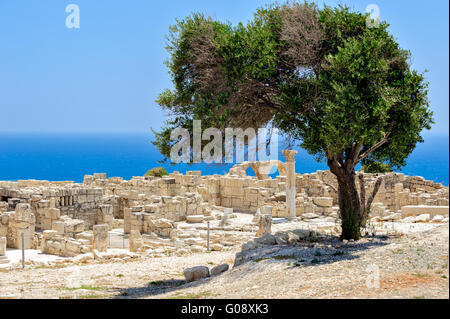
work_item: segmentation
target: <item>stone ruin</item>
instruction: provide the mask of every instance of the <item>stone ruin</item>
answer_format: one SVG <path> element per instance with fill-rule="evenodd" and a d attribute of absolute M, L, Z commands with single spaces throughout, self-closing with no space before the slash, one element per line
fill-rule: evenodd
<path fill-rule="evenodd" d="M 162 178 L 141 176 L 126 180 L 120 177 L 107 178 L 106 174 L 85 175 L 83 183 L 22 180 L 15 182 L 0 182 L 0 263 L 5 260 L 6 247 L 18 249 L 22 247 L 21 237 L 24 233 L 24 249 L 38 249 L 47 254 L 72 257 L 89 253 L 105 253 L 110 248 L 125 248 L 135 252 L 145 252 L 155 258 L 171 252 L 179 255 L 207 251 L 207 234 L 211 230 L 209 246 L 210 250 L 222 250 L 270 232 L 272 219 L 285 218 L 289 220 L 311 221 L 318 218 L 334 221 L 338 218 L 337 187 L 336 177 L 328 171 L 321 171 L 311 174 L 295 174 L 295 151 L 283 151 L 286 161 L 246 162 L 233 166 L 226 175 L 202 176 L 200 171 L 188 171 L 185 175 L 175 172 Z M 405 219 L 410 222 L 448 222 L 449 188 L 420 177 L 412 177 L 397 173 L 387 173 L 384 178 L 371 210 L 372 221 L 397 221 Z M 365 174 L 366 194 L 371 192 L 378 177 L 376 174 Z M 242 222 L 237 222 L 237 213 L 250 214 L 251 218 Z M 274 179 L 268 176 L 272 167 L 276 167 L 280 174 Z M 254 170 L 256 177 L 246 176 L 246 170 L 250 167 Z"/>

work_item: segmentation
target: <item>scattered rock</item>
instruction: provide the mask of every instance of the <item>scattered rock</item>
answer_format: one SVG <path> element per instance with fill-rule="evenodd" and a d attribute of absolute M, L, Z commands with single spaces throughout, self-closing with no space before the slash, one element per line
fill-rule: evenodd
<path fill-rule="evenodd" d="M 267 245 L 276 245 L 277 243 L 275 236 L 267 233 L 261 237 L 254 239 L 254 242 L 258 244 Z"/>
<path fill-rule="evenodd" d="M 229 269 L 229 265 L 227 264 L 224 264 L 216 266 L 211 269 L 210 274 L 211 276 L 215 276 L 227 271 Z"/>
<path fill-rule="evenodd" d="M 442 223 L 444 219 L 444 216 L 440 215 L 437 215 L 433 217 L 432 222 L 437 223 Z"/>
<path fill-rule="evenodd" d="M 89 261 L 94 260 L 94 254 L 92 253 L 84 253 L 86 254 L 81 254 L 76 256 L 72 259 L 75 264 L 80 263 L 85 263 Z"/>
<path fill-rule="evenodd" d="M 223 245 L 219 244 L 215 244 L 211 245 L 211 250 L 214 251 L 222 251 L 223 247 Z"/>
<path fill-rule="evenodd" d="M 423 215 L 416 216 L 414 221 L 417 223 L 425 223 L 430 221 L 430 214 L 421 214 Z"/>
<path fill-rule="evenodd" d="M 332 207 L 333 201 L 334 200 L 330 197 L 317 197 L 313 198 L 314 205 L 315 204 L 320 207 Z"/>
<path fill-rule="evenodd" d="M 183 271 L 183 273 L 187 282 L 191 282 L 206 278 L 210 276 L 209 269 L 208 267 L 204 266 L 198 266 L 196 267 L 188 268 Z"/>
<path fill-rule="evenodd" d="M 318 215 L 314 213 L 306 213 L 301 216 L 302 219 L 314 219 L 319 218 L 319 215 Z"/>
<path fill-rule="evenodd" d="M 401 220 L 402 216 L 402 214 L 400 213 L 395 213 L 390 215 L 389 215 L 381 218 L 381 221 L 396 221 Z"/>
<path fill-rule="evenodd" d="M 204 219 L 204 215 L 191 215 L 186 217 L 188 223 L 202 223 Z"/>
<path fill-rule="evenodd" d="M 414 223 L 415 221 L 415 217 L 411 216 L 405 218 L 401 221 L 404 223 Z"/>

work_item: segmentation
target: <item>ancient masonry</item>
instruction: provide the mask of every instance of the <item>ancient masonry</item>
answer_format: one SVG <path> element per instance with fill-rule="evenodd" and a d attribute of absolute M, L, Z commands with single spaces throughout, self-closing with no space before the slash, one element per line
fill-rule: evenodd
<path fill-rule="evenodd" d="M 309 221 L 319 217 L 334 221 L 338 216 L 336 179 L 328 170 L 305 175 L 295 174 L 295 151 L 282 151 L 287 161 L 245 162 L 234 166 L 227 175 L 201 176 L 201 172 L 193 171 L 183 175 L 176 172 L 162 178 L 148 177 L 135 177 L 128 181 L 118 177 L 107 178 L 105 174 L 86 175 L 82 183 L 26 180 L 14 182 L 0 182 L 0 263 L 8 262 L 5 256 L 6 248 L 22 248 L 22 233 L 25 249 L 39 249 L 48 254 L 71 257 L 92 252 L 96 254 L 105 252 L 110 248 L 125 248 L 135 252 L 145 252 L 156 257 L 169 251 L 179 255 L 205 251 L 208 247 L 212 250 L 221 250 L 271 232 L 272 219 L 280 218 Z M 371 221 L 448 222 L 449 188 L 420 177 L 411 177 L 396 173 L 387 173 L 384 178 L 371 210 Z M 366 193 L 371 192 L 378 176 L 365 173 Z M 246 223 L 232 223 L 238 213 L 246 213 L 255 216 Z M 274 165 L 281 175 L 272 180 L 268 174 Z M 254 170 L 256 177 L 246 176 L 246 170 L 250 167 Z M 210 230 L 210 243 L 205 239 Z"/>

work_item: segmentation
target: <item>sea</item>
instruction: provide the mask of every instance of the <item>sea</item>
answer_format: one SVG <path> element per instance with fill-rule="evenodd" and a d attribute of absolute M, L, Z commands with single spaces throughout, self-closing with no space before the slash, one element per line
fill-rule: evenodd
<path fill-rule="evenodd" d="M 150 168 L 164 166 L 169 173 L 176 171 L 183 173 L 194 170 L 201 170 L 203 175 L 225 174 L 234 164 L 179 164 L 173 165 L 159 162 L 164 159 L 151 142 L 155 137 L 150 133 L 117 134 L 74 134 L 64 133 L 60 134 L 22 133 L 0 133 L 0 180 L 14 181 L 24 179 L 82 182 L 84 175 L 90 175 L 94 173 L 107 173 L 108 177 L 118 176 L 127 179 L 137 176 L 143 176 Z M 418 145 L 407 161 L 407 165 L 397 172 L 413 176 L 422 176 L 426 179 L 449 186 L 449 138 L 448 134 L 429 133 L 424 136 L 425 142 Z M 302 149 L 298 149 L 299 153 L 296 158 L 296 172 L 304 174 L 328 169 L 325 162 L 317 162 L 315 158 Z M 247 175 L 254 175 L 250 168 Z M 284 161 L 284 157 L 280 154 L 279 159 Z M 273 172 L 272 176 L 276 176 L 277 172 Z"/>

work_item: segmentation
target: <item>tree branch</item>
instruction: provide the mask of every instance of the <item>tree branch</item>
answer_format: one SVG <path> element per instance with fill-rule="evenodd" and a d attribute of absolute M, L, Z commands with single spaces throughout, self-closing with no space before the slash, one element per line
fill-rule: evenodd
<path fill-rule="evenodd" d="M 356 161 L 355 166 L 360 162 L 366 158 L 368 156 L 374 151 L 383 145 L 387 142 L 389 135 L 390 137 L 392 126 L 393 128 L 393 123 L 391 123 L 388 129 L 388 130 L 382 140 L 370 148 L 359 157 L 357 163 Z"/>

